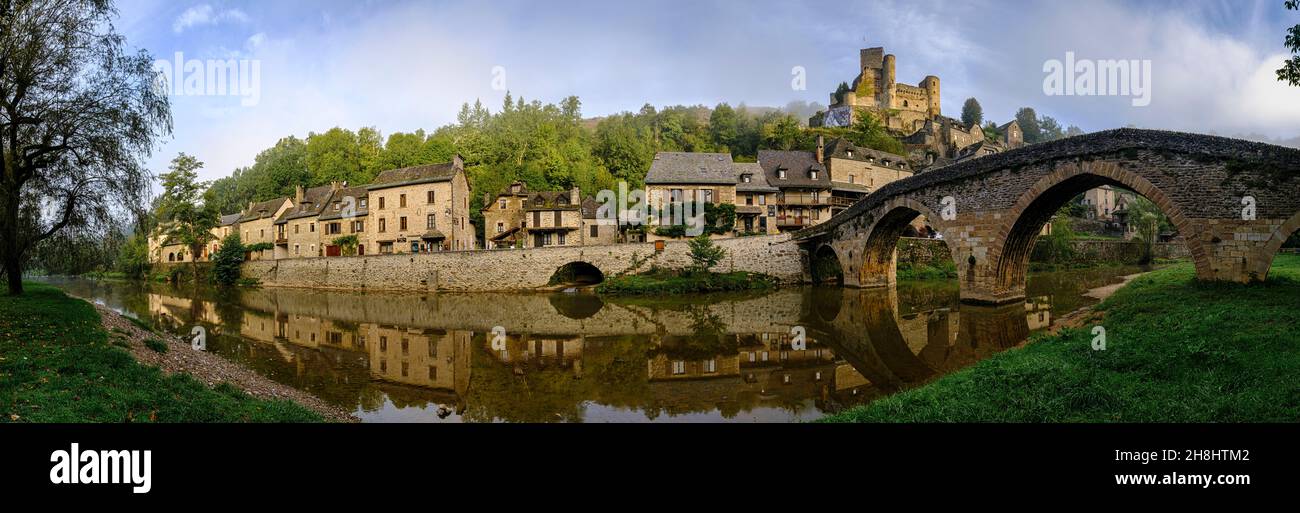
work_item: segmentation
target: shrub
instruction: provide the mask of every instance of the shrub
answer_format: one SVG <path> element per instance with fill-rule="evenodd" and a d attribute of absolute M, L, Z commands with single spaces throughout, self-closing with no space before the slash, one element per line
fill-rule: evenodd
<path fill-rule="evenodd" d="M 692 239 L 688 244 L 690 251 L 690 256 L 692 263 L 692 270 L 699 272 L 707 272 L 713 267 L 717 265 L 726 255 L 726 250 L 715 245 L 711 240 L 708 234 L 704 234 Z"/>
<path fill-rule="evenodd" d="M 164 353 L 168 352 L 168 347 L 166 343 L 157 339 L 151 338 L 144 341 L 144 345 L 150 349 L 156 352 L 160 353 Z"/>
<path fill-rule="evenodd" d="M 212 277 L 214 282 L 220 285 L 227 286 L 233 285 L 240 279 L 240 267 L 243 262 L 246 249 L 243 245 L 239 233 L 232 233 L 223 240 L 219 249 L 213 257 L 213 264 Z"/>

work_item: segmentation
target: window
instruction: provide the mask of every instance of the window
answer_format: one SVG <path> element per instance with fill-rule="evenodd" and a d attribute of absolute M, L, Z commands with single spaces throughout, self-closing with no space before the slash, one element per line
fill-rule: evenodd
<path fill-rule="evenodd" d="M 309 223 L 309 231 L 313 233 L 315 232 L 315 223 Z"/>
<path fill-rule="evenodd" d="M 743 174 L 742 177 L 742 182 L 745 183 L 750 183 L 752 179 L 750 174 Z"/>
<path fill-rule="evenodd" d="M 713 203 L 713 189 L 702 189 L 700 190 L 703 202 L 708 203 Z"/>
<path fill-rule="evenodd" d="M 426 219 L 427 223 L 427 229 L 432 230 L 436 228 L 435 214 L 428 214 Z"/>
<path fill-rule="evenodd" d="M 404 194 L 400 194 L 399 197 L 399 208 L 405 208 L 406 206 L 406 195 Z"/>
<path fill-rule="evenodd" d="M 497 222 L 496 225 L 496 233 L 500 234 L 504 232 L 504 223 L 502 222 Z"/>
<path fill-rule="evenodd" d="M 435 201 L 435 191 L 431 190 L 426 192 L 426 202 L 429 204 L 433 204 Z"/>
<path fill-rule="evenodd" d="M 786 170 L 784 169 L 778 169 L 777 172 L 777 178 L 782 180 L 786 179 Z"/>
<path fill-rule="evenodd" d="M 383 210 L 385 207 L 385 198 L 381 196 L 377 199 L 379 200 L 378 207 L 379 210 Z"/>
<path fill-rule="evenodd" d="M 813 209 L 811 210 L 812 214 L 812 218 L 813 220 L 817 220 L 819 219 L 820 209 Z"/>
<path fill-rule="evenodd" d="M 401 376 L 403 377 L 407 377 L 408 375 L 409 367 L 409 363 L 407 362 L 402 362 L 401 365 Z"/>
<path fill-rule="evenodd" d="M 300 225 L 296 224 L 294 224 L 294 233 L 296 234 L 300 233 L 299 232 Z"/>
<path fill-rule="evenodd" d="M 598 237 L 598 226 L 596 225 L 591 225 L 590 228 L 590 237 L 594 238 Z"/>
<path fill-rule="evenodd" d="M 848 183 L 853 184 L 855 183 L 855 177 L 853 174 L 849 174 L 848 177 Z"/>
<path fill-rule="evenodd" d="M 403 338 L 400 343 L 401 353 L 404 356 L 409 354 L 409 339 Z"/>
<path fill-rule="evenodd" d="M 558 227 L 561 226 L 562 213 L 559 210 L 555 210 L 553 216 L 554 226 Z"/>
<path fill-rule="evenodd" d="M 566 235 L 564 232 L 560 232 L 557 236 L 558 245 L 565 245 L 566 241 Z"/>
<path fill-rule="evenodd" d="M 428 379 L 432 381 L 437 379 L 437 368 L 431 365 L 428 368 Z"/>
<path fill-rule="evenodd" d="M 407 217 L 403 216 L 399 218 L 399 231 L 406 231 L 407 229 Z"/>
<path fill-rule="evenodd" d="M 818 171 L 814 170 L 810 170 L 810 177 L 813 181 L 818 179 Z"/>
<path fill-rule="evenodd" d="M 753 205 L 754 203 L 754 195 L 752 194 L 746 194 L 745 197 L 745 204 L 748 205 Z"/>
<path fill-rule="evenodd" d="M 685 361 L 672 361 L 672 374 L 677 375 L 685 374 Z"/>
<path fill-rule="evenodd" d="M 716 363 L 717 365 L 716 359 L 709 359 L 704 362 L 704 373 L 716 373 L 717 369 L 716 368 Z"/>
<path fill-rule="evenodd" d="M 540 215 L 541 215 L 540 211 L 533 211 L 533 225 L 535 228 L 541 226 L 541 219 Z"/>
<path fill-rule="evenodd" d="M 294 253 L 295 255 L 299 255 L 300 253 L 300 246 L 297 244 L 295 244 L 294 247 Z"/>
<path fill-rule="evenodd" d="M 363 232 L 364 230 L 364 222 L 362 221 L 355 221 L 355 227 L 354 232 Z"/>
<path fill-rule="evenodd" d="M 378 228 L 378 232 L 382 233 L 386 232 L 386 221 L 384 218 L 380 218 L 379 221 Z M 382 245 L 381 248 L 382 250 Z"/>
<path fill-rule="evenodd" d="M 503 210 L 507 208 L 507 200 L 505 199 L 500 199 L 498 203 L 499 203 L 499 209 Z"/>
<path fill-rule="evenodd" d="M 379 254 L 393 254 L 393 244 L 390 242 L 381 242 L 379 246 Z M 382 226 L 382 219 L 381 224 Z"/>
<path fill-rule="evenodd" d="M 766 195 L 759 195 L 758 197 L 759 201 L 759 205 L 765 205 L 766 203 Z"/>
<path fill-rule="evenodd" d="M 363 198 L 361 199 L 360 200 L 360 207 L 362 208 L 366 208 L 367 206 L 367 199 Z"/>

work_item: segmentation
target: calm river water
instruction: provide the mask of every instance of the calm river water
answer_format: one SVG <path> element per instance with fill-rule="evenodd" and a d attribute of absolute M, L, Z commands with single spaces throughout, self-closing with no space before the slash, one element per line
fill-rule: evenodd
<path fill-rule="evenodd" d="M 1018 344 L 1056 317 L 1092 302 L 1081 294 L 1141 269 L 1114 267 L 1034 275 L 1028 283 L 1029 301 L 993 308 L 959 304 L 956 283 L 904 283 L 892 290 L 860 290 L 835 287 L 799 287 L 758 294 L 681 296 L 665 298 L 603 298 L 587 293 L 524 294 L 498 293 L 417 295 L 281 289 L 245 289 L 221 292 L 182 286 L 50 277 L 47 282 L 185 337 L 197 323 L 208 330 L 208 350 L 241 363 L 277 381 L 301 388 L 373 422 L 774 422 L 807 421 L 923 383 Z"/>

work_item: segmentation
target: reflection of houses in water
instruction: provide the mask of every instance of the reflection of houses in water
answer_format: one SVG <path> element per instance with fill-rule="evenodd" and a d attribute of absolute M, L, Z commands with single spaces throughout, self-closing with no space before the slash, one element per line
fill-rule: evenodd
<path fill-rule="evenodd" d="M 469 382 L 469 346 L 472 333 L 466 331 L 422 329 L 373 324 L 363 324 L 360 329 L 359 345 L 369 350 L 371 377 L 385 381 L 428 388 L 450 390 L 460 394 L 466 390 Z"/>
<path fill-rule="evenodd" d="M 200 300 L 152 293 L 147 295 L 150 314 L 163 325 L 172 328 L 180 328 L 182 324 L 195 323 L 203 323 L 213 328 L 216 334 L 220 334 L 221 320 L 216 303 Z"/>
<path fill-rule="evenodd" d="M 1050 296 L 1038 296 L 1029 298 L 1025 302 L 1026 317 L 1029 330 L 1033 331 L 1046 328 L 1052 323 L 1051 305 L 1051 300 Z"/>
<path fill-rule="evenodd" d="M 489 332 L 484 342 L 489 345 L 490 352 L 499 362 L 514 365 L 534 365 L 544 368 L 555 367 L 573 369 L 576 376 L 581 374 L 583 352 L 586 346 L 585 337 L 574 335 L 540 335 L 526 334 L 506 335 L 503 345 L 491 348 L 493 335 Z"/>

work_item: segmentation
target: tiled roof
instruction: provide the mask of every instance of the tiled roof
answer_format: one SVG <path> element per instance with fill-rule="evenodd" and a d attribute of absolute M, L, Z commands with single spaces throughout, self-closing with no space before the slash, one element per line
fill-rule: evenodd
<path fill-rule="evenodd" d="M 333 191 L 332 186 L 328 185 L 314 187 L 308 188 L 303 191 L 303 196 L 301 201 L 284 212 L 274 223 L 279 224 L 295 219 L 318 216 L 328 201 Z"/>
<path fill-rule="evenodd" d="M 826 145 L 825 158 L 836 158 L 866 162 L 873 161 L 878 165 L 882 165 L 887 162 L 889 167 L 912 171 L 905 157 L 886 152 L 858 146 L 843 138 L 836 138 Z M 901 163 L 901 167 L 897 166 Z"/>
<path fill-rule="evenodd" d="M 238 222 L 248 222 L 271 217 L 275 215 L 284 202 L 291 201 L 286 197 L 282 197 L 262 202 L 253 204 L 243 215 Z M 265 214 L 261 213 L 264 210 Z"/>
<path fill-rule="evenodd" d="M 736 172 L 736 188 L 737 192 L 776 192 L 779 190 L 769 184 L 763 169 L 758 163 L 735 163 L 733 166 Z M 750 182 L 744 182 L 742 177 L 747 174 L 751 175 Z"/>
<path fill-rule="evenodd" d="M 645 178 L 645 184 L 735 184 L 736 176 L 732 167 L 733 162 L 730 154 L 721 153 L 658 152 Z"/>
<path fill-rule="evenodd" d="M 596 219 L 601 203 L 591 197 L 585 197 L 582 201 L 582 217 L 585 219 Z M 611 213 L 611 215 L 616 215 L 615 213 Z"/>
<path fill-rule="evenodd" d="M 354 217 L 359 217 L 368 215 L 368 200 L 365 206 L 361 203 L 368 198 L 368 191 L 366 187 L 362 186 L 343 188 L 336 191 L 327 199 L 326 204 L 320 214 L 320 220 L 325 221 L 329 220 L 344 219 L 343 210 L 346 207 L 345 198 L 349 197 L 353 198 Z M 337 211 L 334 207 L 335 202 L 339 204 Z"/>
<path fill-rule="evenodd" d="M 382 171 L 367 188 L 372 190 L 424 183 L 450 181 L 459 169 L 454 162 L 425 165 Z"/>
<path fill-rule="evenodd" d="M 761 150 L 758 154 L 758 160 L 766 175 L 768 183 L 779 188 L 795 187 L 810 188 L 824 188 L 828 189 L 832 186 L 824 165 L 817 162 L 813 152 L 797 151 Z M 778 178 L 778 170 L 785 170 L 785 179 Z M 816 179 L 811 178 L 811 170 L 818 171 Z"/>
<path fill-rule="evenodd" d="M 236 223 L 241 219 L 242 215 L 241 213 L 236 213 L 234 214 L 222 215 L 220 218 L 220 222 L 219 226 L 228 226 L 232 225 Z"/>
<path fill-rule="evenodd" d="M 570 191 L 534 191 L 529 194 L 525 202 L 525 210 L 546 210 L 569 209 L 578 209 L 581 205 L 575 205 L 569 202 L 570 198 Z M 561 199 L 565 202 L 562 205 L 558 203 Z M 541 204 L 538 204 L 538 200 L 541 200 Z"/>

